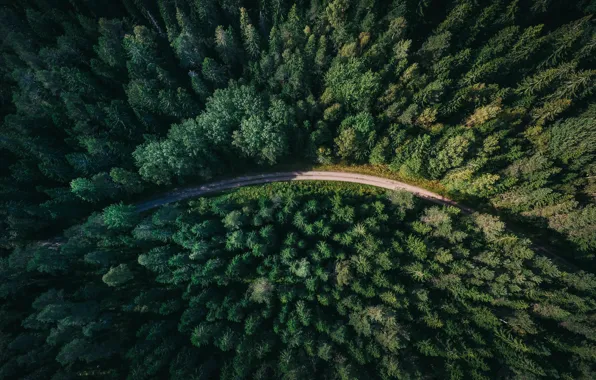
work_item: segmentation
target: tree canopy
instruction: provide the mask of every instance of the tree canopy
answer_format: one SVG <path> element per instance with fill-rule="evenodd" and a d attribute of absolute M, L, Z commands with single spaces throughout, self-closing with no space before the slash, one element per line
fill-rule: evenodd
<path fill-rule="evenodd" d="M 591 273 L 570 270 L 550 260 L 526 240 L 509 232 L 497 217 L 487 214 L 466 215 L 454 207 L 429 206 L 408 193 L 382 191 L 359 185 L 279 184 L 237 190 L 228 194 L 163 207 L 134 220 L 127 218 L 126 206 L 113 206 L 68 230 L 60 242 L 38 244 L 14 252 L 2 265 L 4 310 L 2 377 L 13 378 L 41 373 L 47 376 L 86 374 L 104 378 L 142 377 L 199 378 L 398 378 L 403 377 L 460 378 L 527 377 L 591 378 L 594 374 L 593 342 L 596 337 L 593 315 L 596 305 L 596 280 Z"/>
<path fill-rule="evenodd" d="M 594 0 L 314 0 L 310 1 L 182 0 L 20 0 L 0 4 L 0 299 L 0 378 L 273 378 L 423 378 L 594 378 L 593 275 L 596 270 L 596 4 Z M 157 210 L 153 215 L 139 214 L 133 204 L 159 191 L 248 173 L 291 167 L 330 165 L 385 175 L 431 188 L 483 213 L 468 218 L 452 209 L 426 208 L 406 195 L 269 187 Z"/>

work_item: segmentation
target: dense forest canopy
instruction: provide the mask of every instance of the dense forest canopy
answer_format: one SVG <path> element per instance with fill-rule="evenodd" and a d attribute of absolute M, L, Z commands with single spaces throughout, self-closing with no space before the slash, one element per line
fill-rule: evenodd
<path fill-rule="evenodd" d="M 13 298 L 3 320 L 5 364 L 0 368 L 0 377 L 14 377 L 67 379 L 76 377 L 209 379 L 214 378 L 358 379 L 377 378 L 539 378 L 589 379 L 594 377 L 596 326 L 596 278 L 593 274 L 565 272 L 531 248 L 528 241 L 506 231 L 501 220 L 488 214 L 461 215 L 459 208 L 426 205 L 408 193 L 382 191 L 356 185 L 301 185 L 275 184 L 164 207 L 148 214 L 138 215 L 132 206 L 114 205 L 92 215 L 85 223 L 68 229 L 63 240 L 33 245 L 14 252 L 8 260 L 16 275 L 2 283 L 2 296 L 16 295 L 23 286 L 40 291 L 26 301 Z"/>
<path fill-rule="evenodd" d="M 595 355 L 596 187 L 596 0 L 295 0 L 120 0 L 21 0 L 1 2 L 0 9 L 0 295 L 0 378 L 210 378 L 215 377 L 374 378 L 594 378 Z M 136 213 L 133 203 L 155 192 L 233 174 L 275 169 L 285 165 L 357 165 L 390 174 L 407 182 L 428 183 L 481 212 L 468 217 L 451 208 L 429 207 L 403 194 L 386 194 L 356 187 L 269 186 L 162 208 L 149 215 Z M 566 259 L 563 267 L 542 255 L 548 251 Z"/>

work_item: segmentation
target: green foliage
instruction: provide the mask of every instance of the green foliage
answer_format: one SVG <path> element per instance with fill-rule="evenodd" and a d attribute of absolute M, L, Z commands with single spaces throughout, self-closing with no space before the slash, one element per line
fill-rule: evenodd
<path fill-rule="evenodd" d="M 120 264 L 119 266 L 110 268 L 110 270 L 102 277 L 102 281 L 109 286 L 116 287 L 120 286 L 133 279 L 134 277 L 133 273 L 131 272 L 126 264 Z"/>
<path fill-rule="evenodd" d="M 359 60 L 355 58 L 351 58 L 346 61 L 339 59 L 335 59 L 325 77 L 325 91 L 322 96 L 322 100 L 324 104 L 331 104 L 336 101 L 344 105 L 351 111 L 360 112 L 369 110 L 372 106 L 372 103 L 380 89 L 380 79 L 378 75 L 370 70 L 366 71 L 365 65 Z"/>
<path fill-rule="evenodd" d="M 596 152 L 596 134 L 594 130 L 595 127 L 596 107 L 592 106 L 577 118 L 570 118 L 553 124 L 548 133 L 548 150 L 549 156 L 571 166 L 579 167 L 592 161 Z"/>
<path fill-rule="evenodd" d="M 350 159 L 357 162 L 362 161 L 368 157 L 375 142 L 375 127 L 374 120 L 370 114 L 366 113 L 360 113 L 355 116 L 351 116 L 343 120 L 341 124 L 339 136 L 335 140 L 337 147 L 339 156 L 344 159 Z"/>
<path fill-rule="evenodd" d="M 584 341 L 593 337 L 594 281 L 587 273 L 570 273 L 530 248 L 527 241 L 509 233 L 497 217 L 477 213 L 470 219 L 451 207 L 427 207 L 410 193 L 382 191 L 358 185 L 280 184 L 243 188 L 233 193 L 190 201 L 188 205 L 166 206 L 141 219 L 132 206 L 114 205 L 68 232 L 62 242 L 17 249 L 0 268 L 11 273 L 10 285 L 28 286 L 32 273 L 46 274 L 47 290 L 36 295 L 28 312 L 11 320 L 23 320 L 19 335 L 10 337 L 4 358 L 22 358 L 22 350 L 52 352 L 47 361 L 67 374 L 72 366 L 126 376 L 176 373 L 187 374 L 233 372 L 240 375 L 257 376 L 266 368 L 277 376 L 341 377 L 349 367 L 357 378 L 416 371 L 422 376 L 450 376 L 456 367 L 461 376 L 490 376 L 496 369 L 524 375 L 537 373 L 589 375 L 594 359 L 581 348 Z M 16 362 L 12 373 L 27 373 L 27 369 Z M 77 273 L 67 283 L 61 279 L 76 269 Z M 334 364 L 335 357 L 343 357 L 341 368 Z M 550 360 L 553 351 L 563 360 Z M 421 364 L 430 361 L 436 364 L 431 368 Z M 167 363 L 184 366 L 175 369 Z"/>
<path fill-rule="evenodd" d="M 264 117 L 254 115 L 241 121 L 240 130 L 234 131 L 232 144 L 240 149 L 244 155 L 255 158 L 260 162 L 266 162 L 270 164 L 275 164 L 280 156 L 283 156 L 287 150 L 287 143 L 285 140 L 285 136 L 281 131 L 282 126 L 273 124 Z"/>
<path fill-rule="evenodd" d="M 130 194 L 139 193 L 143 191 L 144 187 L 143 183 L 140 177 L 137 173 L 129 171 L 125 169 L 119 168 L 112 168 L 110 172 L 110 176 L 112 181 L 120 185 L 126 192 Z"/>
<path fill-rule="evenodd" d="M 126 1 L 119 6 L 105 7 L 75 1 L 61 5 L 24 3 L 2 10 L 2 33 L 9 40 L 0 53 L 0 98 L 3 104 L 0 148 L 6 158 L 1 180 L 7 216 L 6 239 L 16 244 L 22 212 L 6 205 L 26 203 L 33 224 L 42 231 L 50 219 L 66 227 L 73 219 L 72 198 L 45 195 L 48 188 L 69 189 L 92 209 L 106 202 L 124 200 L 148 187 L 143 181 L 159 185 L 211 178 L 220 174 L 278 164 L 305 162 L 385 165 L 406 179 L 439 181 L 451 194 L 497 205 L 505 198 L 542 187 L 542 194 L 552 194 L 546 206 L 517 208 L 528 215 L 516 216 L 541 230 L 554 229 L 570 244 L 570 255 L 589 259 L 594 246 L 588 239 L 571 236 L 572 227 L 563 223 L 593 203 L 594 186 L 593 115 L 595 42 L 588 1 L 577 4 L 545 1 L 478 4 L 467 2 L 362 2 L 336 1 L 287 4 L 266 1 L 258 4 L 208 1 L 181 3 L 164 0 L 152 2 Z M 510 175 L 509 166 L 539 153 L 549 158 L 560 174 L 551 176 L 543 183 Z M 136 170 L 143 180 L 133 178 Z"/>
<path fill-rule="evenodd" d="M 258 58 L 260 51 L 260 38 L 256 28 L 252 25 L 249 17 L 247 12 L 245 8 L 240 8 L 240 28 L 246 53 L 253 59 Z"/>
<path fill-rule="evenodd" d="M 88 202 L 96 202 L 107 199 L 113 199 L 117 197 L 118 188 L 107 173 L 100 173 L 95 175 L 91 179 L 83 178 L 78 178 L 72 181 L 70 185 L 73 193 L 80 198 Z"/>
<path fill-rule="evenodd" d="M 138 221 L 138 214 L 137 214 L 134 206 L 130 205 L 125 205 L 121 203 L 108 206 L 103 212 L 103 218 L 104 222 L 108 228 L 116 229 L 129 228 L 135 226 Z"/>
<path fill-rule="evenodd" d="M 250 285 L 250 300 L 257 303 L 269 303 L 274 289 L 272 284 L 265 278 L 260 278 L 254 280 Z"/>
<path fill-rule="evenodd" d="M 539 253 L 553 251 L 582 268 L 593 271 L 596 246 L 596 143 L 594 1 L 335 1 L 278 2 L 128 0 L 107 6 L 98 1 L 16 1 L 0 9 L 0 194 L 0 295 L 4 300 L 0 323 L 0 378 L 357 378 L 424 377 L 465 378 L 506 377 L 593 378 L 593 321 L 584 317 L 592 311 L 593 275 L 570 272 Z M 336 197 L 313 190 L 317 197 L 300 193 L 290 197 L 224 198 L 185 209 L 169 208 L 145 218 L 128 205 L 158 185 L 175 185 L 279 165 L 312 163 L 369 164 L 412 182 L 431 184 L 475 209 L 494 210 L 543 247 L 535 252 L 521 239 L 515 238 L 495 215 L 475 214 L 468 219 L 449 208 L 421 208 L 408 194 L 391 193 L 354 201 L 356 192 Z M 99 277 L 119 286 L 113 293 Z"/>

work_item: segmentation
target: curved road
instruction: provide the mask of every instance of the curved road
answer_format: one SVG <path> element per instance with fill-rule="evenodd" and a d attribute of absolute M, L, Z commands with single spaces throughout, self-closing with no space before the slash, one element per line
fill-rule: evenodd
<path fill-rule="evenodd" d="M 330 181 L 349 182 L 368 185 L 393 190 L 401 190 L 409 192 L 419 197 L 438 204 L 455 206 L 467 213 L 473 213 L 472 209 L 463 206 L 445 197 L 422 188 L 386 178 L 354 173 L 325 171 L 298 171 L 294 172 L 282 172 L 243 176 L 231 179 L 214 182 L 199 186 L 174 190 L 152 199 L 137 204 L 137 211 L 142 212 L 169 203 L 230 189 L 251 185 L 275 182 L 294 181 Z"/>
<path fill-rule="evenodd" d="M 149 200 L 137 203 L 137 211 L 142 212 L 170 203 L 186 199 L 250 185 L 254 185 L 275 182 L 300 181 L 332 181 L 358 183 L 393 190 L 400 190 L 412 193 L 416 196 L 437 204 L 455 206 L 467 214 L 472 214 L 474 210 L 428 190 L 402 182 L 384 178 L 356 173 L 325 171 L 296 171 L 292 172 L 281 172 L 242 176 L 210 183 L 204 185 L 173 190 Z M 542 246 L 533 243 L 534 248 L 544 253 L 555 261 L 573 270 L 580 270 L 576 266 Z"/>

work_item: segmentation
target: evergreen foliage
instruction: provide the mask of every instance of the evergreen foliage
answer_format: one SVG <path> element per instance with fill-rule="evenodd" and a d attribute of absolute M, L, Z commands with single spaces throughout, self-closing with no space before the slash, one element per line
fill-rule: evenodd
<path fill-rule="evenodd" d="M 9 249 L 26 242 L 54 226 L 67 227 L 94 210 L 159 185 L 211 178 L 220 174 L 295 161 L 386 166 L 405 178 L 438 180 L 452 195 L 494 206 L 514 221 L 557 232 L 543 235 L 567 238 L 563 249 L 576 260 L 592 261 L 595 251 L 593 214 L 595 179 L 594 100 L 596 42 L 591 3 L 529 0 L 424 2 L 394 1 L 253 2 L 215 1 L 125 1 L 109 6 L 75 0 L 63 3 L 26 1 L 4 5 L 0 12 L 1 59 L 0 74 L 2 177 L 2 246 Z"/>
<path fill-rule="evenodd" d="M 0 299 L 0 378 L 62 379 L 79 378 L 391 378 L 594 378 L 594 272 L 596 268 L 596 46 L 595 1 L 529 0 L 314 0 L 310 1 L 162 0 L 83 1 L 23 0 L 0 4 Z M 132 205 L 142 196 L 194 181 L 201 182 L 236 173 L 264 170 L 288 163 L 366 165 L 413 182 L 432 183 L 463 203 L 487 213 L 468 217 L 450 208 L 425 208 L 408 195 L 274 186 L 160 209 L 151 215 L 139 215 Z M 549 261 L 551 249 L 573 266 Z"/>
<path fill-rule="evenodd" d="M 275 184 L 164 207 L 135 220 L 127 218 L 125 206 L 112 206 L 67 231 L 61 241 L 26 247 L 2 261 L 3 351 L 0 372 L 3 378 L 20 378 L 44 373 L 44 377 L 155 378 L 398 378 L 414 376 L 433 378 L 503 377 L 594 378 L 596 279 L 587 272 L 569 272 L 534 250 L 527 240 L 509 233 L 496 217 L 484 214 L 462 215 L 458 208 L 427 206 L 408 193 L 388 193 L 357 185 L 303 185 Z M 35 294 L 29 305 L 19 297 Z"/>

